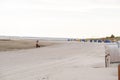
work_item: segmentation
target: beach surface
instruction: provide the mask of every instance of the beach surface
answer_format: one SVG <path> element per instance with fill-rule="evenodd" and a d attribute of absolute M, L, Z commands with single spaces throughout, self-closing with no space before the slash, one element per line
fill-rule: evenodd
<path fill-rule="evenodd" d="M 36 43 L 37 39 L 19 39 L 15 38 L 17 39 L 0 39 L 0 51 L 9 51 L 18 50 L 27 49 L 31 49 L 36 48 Z M 42 40 L 39 42 L 40 47 L 43 47 L 52 45 L 56 44 L 56 43 L 52 41 L 48 41 Z M 39 39 L 38 38 L 38 40 L 39 40 Z"/>
<path fill-rule="evenodd" d="M 105 67 L 105 58 L 104 60 L 105 54 L 105 50 L 104 43 L 88 43 L 90 42 L 83 43 L 77 42 L 71 41 L 73 42 L 61 41 L 51 42 L 56 44 L 39 48 L 27 49 L 8 51 L 3 52 L 5 51 L 0 52 L 0 80 L 118 80 L 117 67 L 118 66 L 113 66 L 106 68 Z"/>

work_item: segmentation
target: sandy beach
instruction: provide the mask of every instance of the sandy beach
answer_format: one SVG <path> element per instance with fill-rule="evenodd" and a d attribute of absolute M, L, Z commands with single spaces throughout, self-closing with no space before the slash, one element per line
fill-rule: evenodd
<path fill-rule="evenodd" d="M 107 68 L 105 68 L 105 58 L 104 60 L 105 54 L 105 50 L 104 43 L 88 43 L 90 42 L 83 43 L 77 42 L 71 41 L 73 42 L 61 41 L 56 41 L 52 42 L 49 42 L 49 44 L 54 43 L 56 44 L 48 46 L 48 42 L 44 42 L 44 44 L 47 43 L 45 47 L 35 48 L 25 49 L 19 50 L 5 51 L 0 52 L 0 80 L 118 80 L 117 67 L 118 66 L 111 66 Z"/>
<path fill-rule="evenodd" d="M 37 39 L 19 39 L 15 38 L 17 39 L 0 39 L 0 51 L 9 51 L 18 50 L 27 49 L 31 49 L 36 48 L 36 44 L 35 46 L 36 42 Z M 41 40 L 39 43 L 40 46 L 43 47 L 52 45 L 57 44 L 55 42 L 51 41 L 47 41 Z"/>

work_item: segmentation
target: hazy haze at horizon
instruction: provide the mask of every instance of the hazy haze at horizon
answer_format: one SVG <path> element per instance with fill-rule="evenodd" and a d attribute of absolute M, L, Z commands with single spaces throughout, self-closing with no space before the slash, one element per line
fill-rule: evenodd
<path fill-rule="evenodd" d="M 112 34 L 114 34 L 116 36 L 120 36 L 119 34 L 120 30 L 119 31 L 120 21 L 120 1 L 118 0 L 1 0 L 0 3 L 0 35 L 17 36 L 26 36 L 45 37 L 67 37 L 80 38 L 99 37 L 109 36 Z"/>

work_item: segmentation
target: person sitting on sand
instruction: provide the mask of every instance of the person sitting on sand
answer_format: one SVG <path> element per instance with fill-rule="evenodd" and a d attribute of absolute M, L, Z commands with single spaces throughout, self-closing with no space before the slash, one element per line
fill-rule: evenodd
<path fill-rule="evenodd" d="M 36 44 L 36 48 L 40 47 L 39 42 L 37 39 Z"/>

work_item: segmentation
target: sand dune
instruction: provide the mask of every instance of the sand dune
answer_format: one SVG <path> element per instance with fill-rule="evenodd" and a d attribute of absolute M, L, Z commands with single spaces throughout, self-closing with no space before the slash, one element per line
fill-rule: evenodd
<path fill-rule="evenodd" d="M 59 44 L 54 45 L 50 46 L 43 47 L 41 48 L 24 50 L 14 51 L 0 52 L 0 80 L 117 80 L 117 66 L 106 68 L 105 69 L 104 58 L 105 51 L 104 46 L 104 44 L 93 43 L 89 43 L 71 42 L 62 42 L 58 41 Z"/>

